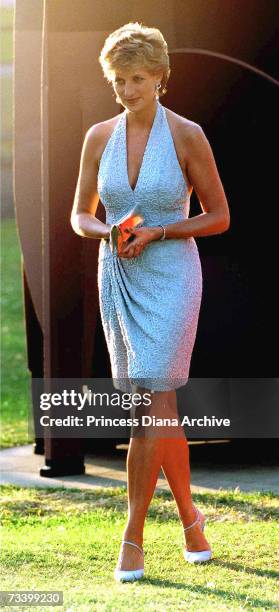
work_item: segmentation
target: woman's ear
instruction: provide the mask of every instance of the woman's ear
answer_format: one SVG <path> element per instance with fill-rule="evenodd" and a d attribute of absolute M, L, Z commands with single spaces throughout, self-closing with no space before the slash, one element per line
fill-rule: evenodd
<path fill-rule="evenodd" d="M 156 83 L 161 83 L 163 78 L 164 74 L 163 72 L 158 72 L 160 73 L 156 73 L 155 77 L 156 79 Z"/>

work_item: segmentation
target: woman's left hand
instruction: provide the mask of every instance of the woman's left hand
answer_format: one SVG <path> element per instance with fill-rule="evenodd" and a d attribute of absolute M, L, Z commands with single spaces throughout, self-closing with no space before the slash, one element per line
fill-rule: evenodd
<path fill-rule="evenodd" d="M 119 253 L 119 257 L 127 258 L 131 258 L 139 256 L 148 244 L 154 240 L 154 228 L 149 227 L 145 227 L 133 228 L 129 227 L 124 230 L 126 234 L 133 235 L 134 239 L 130 242 L 125 241 L 122 249 Z"/>

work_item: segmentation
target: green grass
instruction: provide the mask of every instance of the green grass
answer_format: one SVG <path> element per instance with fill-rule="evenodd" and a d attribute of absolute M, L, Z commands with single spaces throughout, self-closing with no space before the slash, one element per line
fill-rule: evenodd
<path fill-rule="evenodd" d="M 13 7 L 5 6 L 0 6 L 0 17 L 1 29 L 3 30 L 8 28 L 12 30 L 13 26 L 14 13 L 14 9 Z"/>
<path fill-rule="evenodd" d="M 6 219 L 1 222 L 1 252 L 2 258 L 1 269 L 2 273 L 1 284 L 1 310 L 2 314 L 1 327 L 1 375 L 1 429 L 2 447 L 8 447 L 32 442 L 32 438 L 28 438 L 27 424 L 28 408 L 30 403 L 29 390 L 30 375 L 27 365 L 27 359 L 24 316 L 23 307 L 23 292 L 19 240 L 14 219 Z"/>
<path fill-rule="evenodd" d="M 64 610 L 92 611 L 156 610 L 231 610 L 279 608 L 276 559 L 278 544 L 278 498 L 272 493 L 247 493 L 221 491 L 213 494 L 193 494 L 194 500 L 207 517 L 206 533 L 214 552 L 214 560 L 202 566 L 191 566 L 184 561 L 182 554 L 182 529 L 177 514 L 175 503 L 170 492 L 159 492 L 154 496 L 149 509 L 144 532 L 145 575 L 142 580 L 133 584 L 116 584 L 113 578 L 113 570 L 117 560 L 121 538 L 126 521 L 127 493 L 124 487 L 87 491 L 56 489 L 23 489 L 12 486 L 2 486 L 3 508 L 2 589 L 51 590 L 64 590 Z"/>
<path fill-rule="evenodd" d="M 10 63 L 12 63 L 13 59 L 13 31 L 12 26 L 11 24 L 11 29 L 5 30 L 1 32 L 1 62 L 5 64 Z M 10 24 L 8 26 L 10 29 Z"/>
<path fill-rule="evenodd" d="M 1 127 L 2 131 L 1 138 L 1 159 L 6 162 L 12 162 L 13 146 L 13 112 L 12 108 L 13 104 L 13 97 L 12 86 L 13 88 L 12 78 L 7 76 L 1 76 L 0 80 L 1 94 L 0 92 L 1 110 Z"/>

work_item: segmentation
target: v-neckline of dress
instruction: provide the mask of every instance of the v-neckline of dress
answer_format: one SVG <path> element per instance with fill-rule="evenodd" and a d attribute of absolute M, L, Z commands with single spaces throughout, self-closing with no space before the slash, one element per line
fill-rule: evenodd
<path fill-rule="evenodd" d="M 129 191 L 134 195 L 135 195 L 139 187 L 140 182 L 143 174 L 146 161 L 147 154 L 149 150 L 156 123 L 158 118 L 160 102 L 158 100 L 155 114 L 152 125 L 146 144 L 139 171 L 136 183 L 134 188 L 132 188 L 129 181 L 128 166 L 128 157 L 127 134 L 127 110 L 124 111 L 124 128 L 123 132 L 124 140 L 124 146 L 125 168 L 125 174 Z"/>

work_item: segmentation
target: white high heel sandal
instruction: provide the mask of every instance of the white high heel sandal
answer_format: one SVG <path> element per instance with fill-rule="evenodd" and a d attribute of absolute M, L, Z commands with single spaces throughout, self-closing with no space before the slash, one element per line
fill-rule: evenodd
<path fill-rule="evenodd" d="M 144 568 L 141 568 L 133 570 L 120 570 L 116 568 L 114 571 L 114 577 L 116 581 L 120 582 L 125 581 L 129 581 L 138 580 L 143 577 L 144 573 Z M 129 544 L 137 548 L 143 555 L 144 557 L 144 552 L 142 548 L 136 544 L 133 543 L 129 541 L 124 540 L 123 539 L 122 544 Z"/>
<path fill-rule="evenodd" d="M 210 550 L 198 551 L 194 552 L 188 551 L 184 548 L 183 550 L 183 554 L 186 561 L 190 563 L 199 563 L 206 562 L 210 560 L 212 556 L 212 551 Z M 189 526 L 183 529 L 186 531 L 190 529 L 199 523 L 201 527 L 202 531 L 204 531 L 205 520 L 202 521 L 200 515 L 199 511 L 196 508 L 196 518 L 194 522 Z"/>

